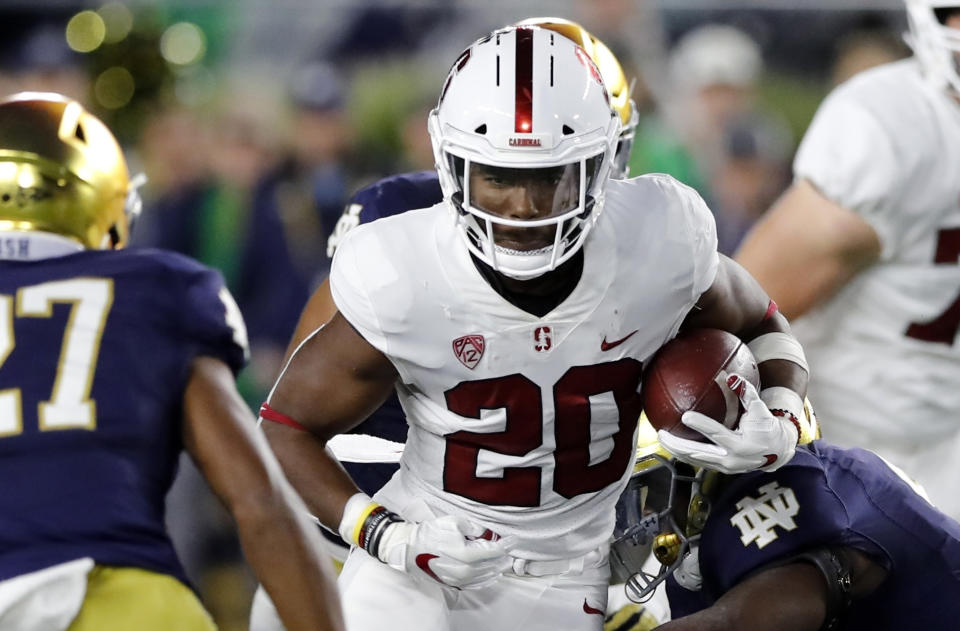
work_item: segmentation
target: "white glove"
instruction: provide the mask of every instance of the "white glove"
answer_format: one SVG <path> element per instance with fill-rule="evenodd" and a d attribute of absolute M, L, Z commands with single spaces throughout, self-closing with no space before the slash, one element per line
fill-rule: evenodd
<path fill-rule="evenodd" d="M 674 579 L 680 586 L 689 591 L 700 591 L 702 587 L 702 576 L 699 564 L 699 546 L 693 546 L 689 552 L 685 555 L 680 564 L 673 572 Z"/>
<path fill-rule="evenodd" d="M 799 434 L 797 426 L 786 416 L 775 416 L 761 399 L 755 387 L 740 375 L 733 374 L 728 378 L 727 385 L 737 393 L 745 409 L 736 430 L 730 430 L 719 422 L 698 412 L 688 411 L 682 417 L 683 424 L 701 433 L 713 442 L 701 442 L 677 437 L 663 430 L 658 431 L 659 443 L 677 458 L 692 465 L 714 470 L 729 474 L 737 474 L 759 469 L 772 472 L 787 462 L 794 456 Z"/>
<path fill-rule="evenodd" d="M 500 538 L 480 525 L 461 517 L 448 515 L 417 523 L 400 520 L 389 523 L 379 539 L 376 552 L 379 559 L 394 568 L 414 575 L 427 576 L 443 584 L 457 588 L 479 588 L 490 584 L 513 565 L 506 548 L 514 542 L 512 537 Z"/>

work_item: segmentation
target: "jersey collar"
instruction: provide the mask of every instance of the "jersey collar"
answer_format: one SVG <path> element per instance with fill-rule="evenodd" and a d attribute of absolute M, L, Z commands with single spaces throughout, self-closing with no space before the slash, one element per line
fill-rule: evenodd
<path fill-rule="evenodd" d="M 616 256 L 610 256 L 609 250 L 614 244 L 608 231 L 609 227 L 601 218 L 585 242 L 583 268 L 579 282 L 567 298 L 548 313 L 541 316 L 534 315 L 514 305 L 494 290 L 473 264 L 466 246 L 460 241 L 463 237 L 457 232 L 455 216 L 444 208 L 444 212 L 435 225 L 434 246 L 439 261 L 449 260 L 451 264 L 442 266 L 443 272 L 454 287 L 458 287 L 466 302 L 474 305 L 478 312 L 497 315 L 525 322 L 553 321 L 560 320 L 581 321 L 587 318 L 599 305 L 616 276 L 618 260 Z"/>
<path fill-rule="evenodd" d="M 5 230 L 0 230 L 0 260 L 27 261 L 33 261 L 63 256 L 75 253 L 84 250 L 83 245 L 72 239 L 57 234 L 31 231 Z"/>

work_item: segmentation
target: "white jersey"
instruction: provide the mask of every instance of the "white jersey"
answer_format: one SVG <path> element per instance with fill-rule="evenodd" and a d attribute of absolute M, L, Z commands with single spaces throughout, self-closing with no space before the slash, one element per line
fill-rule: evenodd
<path fill-rule="evenodd" d="M 823 422 L 825 437 L 831 438 L 831 425 L 850 435 L 870 436 L 887 441 L 923 442 L 960 429 L 960 349 L 956 341 L 960 315 L 960 105 L 944 92 L 926 85 L 914 60 L 910 59 L 869 70 L 836 89 L 821 106 L 799 149 L 794 166 L 796 178 L 806 178 L 829 199 L 852 210 L 874 228 L 882 244 L 881 260 L 860 274 L 828 302 L 794 323 L 794 332 L 803 345 L 811 367 L 810 395 Z"/>
<path fill-rule="evenodd" d="M 392 361 L 399 374 L 397 389 L 410 426 L 399 473 L 376 498 L 402 515 L 411 496 L 423 501 L 436 513 L 464 513 L 501 535 L 516 535 L 521 543 L 510 553 L 523 559 L 546 560 L 577 557 L 605 544 L 614 526 L 614 506 L 632 468 L 642 363 L 677 331 L 684 317 L 715 278 L 718 262 L 714 218 L 695 192 L 666 176 L 650 176 L 609 182 L 602 216 L 586 242 L 582 278 L 570 296 L 542 318 L 519 309 L 495 292 L 475 268 L 457 230 L 453 214 L 445 203 L 373 222 L 350 231 L 337 250 L 331 274 L 331 290 L 338 309 L 359 333 Z"/>

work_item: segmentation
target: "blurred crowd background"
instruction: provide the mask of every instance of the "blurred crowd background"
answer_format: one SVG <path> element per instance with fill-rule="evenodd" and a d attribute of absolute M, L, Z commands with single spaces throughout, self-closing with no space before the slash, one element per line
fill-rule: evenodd
<path fill-rule="evenodd" d="M 632 173 L 667 172 L 699 190 L 716 213 L 721 252 L 732 253 L 746 231 L 789 183 L 791 157 L 819 102 L 832 86 L 868 67 L 910 54 L 900 38 L 906 24 L 900 0 L 551 0 L 547 1 L 483 0 L 163 0 L 105 4 L 64 0 L 1 0 L 0 5 L 0 93 L 52 89 L 80 100 L 110 124 L 125 147 L 133 170 L 146 173 L 145 212 L 133 236 L 136 246 L 159 246 L 184 252 L 222 271 L 248 322 L 253 362 L 241 376 L 242 392 L 255 410 L 276 378 L 283 352 L 305 300 L 328 271 L 325 241 L 353 191 L 385 175 L 434 166 L 425 123 L 448 67 L 462 48 L 489 30 L 527 17 L 552 15 L 577 20 L 614 50 L 631 80 L 641 119 L 631 161 Z M 170 498 L 171 529 L 189 573 L 223 631 L 245 630 L 253 584 L 226 516 L 187 461 Z"/>

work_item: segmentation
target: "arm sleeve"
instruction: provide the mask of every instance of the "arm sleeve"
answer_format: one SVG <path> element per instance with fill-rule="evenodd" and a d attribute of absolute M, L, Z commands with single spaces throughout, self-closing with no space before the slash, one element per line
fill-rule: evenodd
<path fill-rule="evenodd" d="M 225 362 L 236 375 L 244 366 L 249 358 L 247 334 L 243 318 L 220 273 L 206 268 L 191 271 L 185 278 L 184 291 L 180 309 L 182 330 L 186 338 L 191 342 L 197 356 L 212 356 Z"/>
<path fill-rule="evenodd" d="M 836 203 L 855 212 L 875 230 L 882 244 L 885 259 L 896 246 L 900 234 L 896 222 L 894 198 L 908 172 L 891 137 L 873 109 L 853 98 L 852 94 L 841 87 L 824 101 L 804 137 L 794 160 L 794 177 L 809 180 L 824 196 Z"/>

